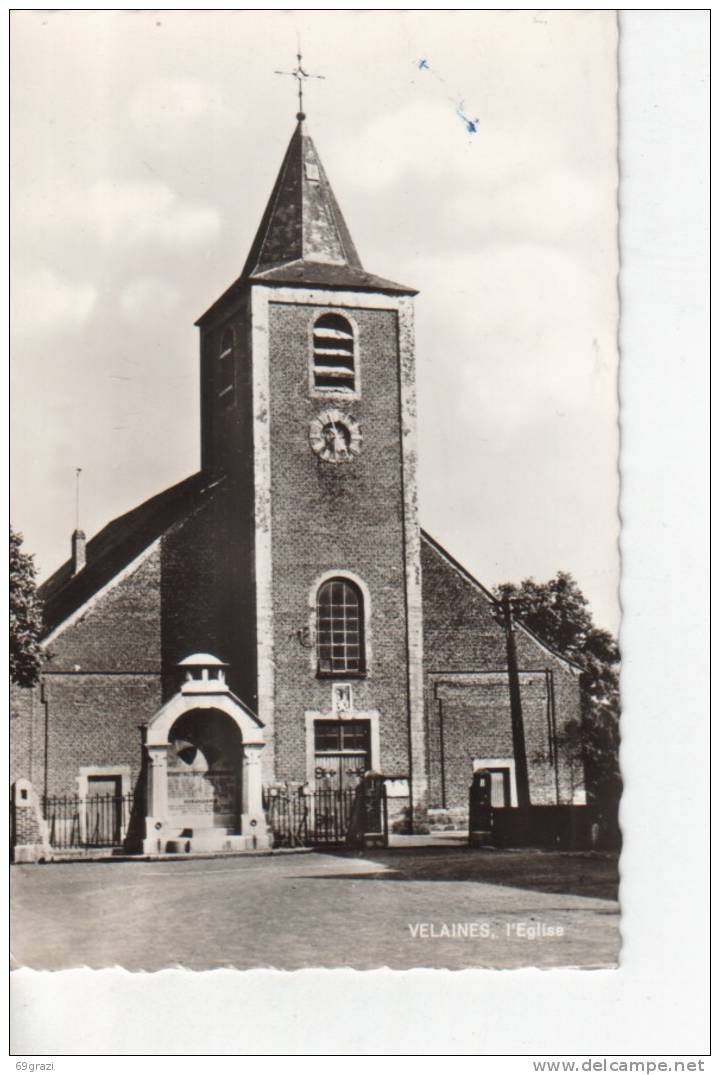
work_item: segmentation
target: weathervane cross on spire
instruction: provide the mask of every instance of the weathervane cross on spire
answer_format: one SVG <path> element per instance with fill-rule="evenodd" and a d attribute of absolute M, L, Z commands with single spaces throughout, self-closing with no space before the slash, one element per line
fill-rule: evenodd
<path fill-rule="evenodd" d="M 298 98 L 298 107 L 297 120 L 303 120 L 306 118 L 303 108 L 303 83 L 308 79 L 312 78 L 325 80 L 325 76 L 307 73 L 302 66 L 302 56 L 299 42 L 298 41 L 297 66 L 291 71 L 274 71 L 275 74 L 293 77 L 297 80 Z"/>

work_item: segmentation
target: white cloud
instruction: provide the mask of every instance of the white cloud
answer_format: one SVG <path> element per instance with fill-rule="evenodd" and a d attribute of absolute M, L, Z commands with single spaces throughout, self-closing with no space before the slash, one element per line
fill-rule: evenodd
<path fill-rule="evenodd" d="M 94 286 L 88 283 L 65 280 L 45 266 L 14 273 L 12 285 L 12 312 L 14 332 L 32 336 L 57 331 L 78 329 L 88 320 L 96 303 L 97 292 Z"/>
<path fill-rule="evenodd" d="M 160 319 L 164 318 L 172 312 L 177 303 L 179 295 L 178 289 L 164 280 L 151 277 L 142 277 L 130 282 L 122 291 L 119 298 L 119 306 L 123 315 L 130 323 L 141 324 L 149 318 Z"/>
<path fill-rule="evenodd" d="M 359 129 L 352 129 L 332 149 L 333 157 L 343 171 L 343 182 L 375 191 L 386 190 L 409 180 L 415 191 L 419 182 L 443 182 L 452 188 L 467 187 L 486 194 L 502 186 L 508 179 L 544 171 L 564 155 L 564 145 L 556 126 L 548 121 L 533 127 L 525 116 L 518 116 L 512 129 L 490 115 L 481 115 L 477 134 L 468 135 L 451 99 L 419 97 L 394 110 L 388 110 Z M 448 189 L 438 190 L 438 204 L 446 197 Z"/>
<path fill-rule="evenodd" d="M 520 244 L 486 245 L 473 256 L 424 259 L 414 282 L 422 289 L 418 307 L 418 344 L 420 361 L 450 369 L 457 396 L 454 405 L 457 413 L 472 417 L 479 408 L 494 425 L 513 424 L 517 427 L 531 421 L 538 410 L 560 415 L 598 406 L 607 409 L 609 422 L 614 418 L 615 362 L 599 363 L 599 356 L 613 356 L 617 309 L 614 282 L 609 273 L 600 287 L 583 261 L 558 248 Z M 442 300 L 442 307 L 423 303 L 423 294 Z"/>
<path fill-rule="evenodd" d="M 169 126 L 184 126 L 198 119 L 214 115 L 220 116 L 224 111 L 223 93 L 218 85 L 200 80 L 167 78 L 154 80 L 139 87 L 130 101 L 130 114 L 134 123 L 141 129 L 160 127 L 165 137 Z"/>
<path fill-rule="evenodd" d="M 81 203 L 83 223 L 105 243 L 115 245 L 129 245 L 150 240 L 160 242 L 171 247 L 187 246 L 209 239 L 219 231 L 220 215 L 216 208 L 183 202 L 172 188 L 161 182 L 119 181 L 94 183 Z"/>
<path fill-rule="evenodd" d="M 510 242 L 521 240 L 525 243 L 573 242 L 573 246 L 595 256 L 588 234 L 597 234 L 598 241 L 613 235 L 615 209 L 610 182 L 605 186 L 565 168 L 523 177 L 478 196 L 477 190 L 465 189 L 446 198 L 439 210 L 439 230 L 450 236 L 455 235 L 464 248 L 481 242 Z"/>
<path fill-rule="evenodd" d="M 197 245 L 213 238 L 220 230 L 221 216 L 216 207 L 184 200 L 169 185 L 157 180 L 130 180 L 98 181 L 82 189 L 56 180 L 50 196 L 42 197 L 30 185 L 16 195 L 13 214 L 15 225 L 15 244 L 19 249 L 41 240 L 46 246 L 52 237 L 75 245 L 80 239 L 97 241 L 118 251 L 147 241 L 173 250 Z"/>
<path fill-rule="evenodd" d="M 357 218 L 364 222 L 363 250 L 371 249 L 368 239 L 377 243 L 376 265 L 387 243 L 388 228 L 399 229 L 395 249 L 413 250 L 424 259 L 427 251 L 460 253 L 480 249 L 480 244 L 520 241 L 527 244 L 557 244 L 583 255 L 586 263 L 597 262 L 599 244 L 613 242 L 616 219 L 615 185 L 617 181 L 615 158 L 610 153 L 591 169 L 581 154 L 568 152 L 566 132 L 553 125 L 546 116 L 515 115 L 512 129 L 492 115 L 484 116 L 477 135 L 467 136 L 449 101 L 416 99 L 343 136 L 327 153 L 331 179 L 345 193 L 350 207 L 357 198 Z M 379 217 L 374 225 L 367 211 L 376 205 Z"/>

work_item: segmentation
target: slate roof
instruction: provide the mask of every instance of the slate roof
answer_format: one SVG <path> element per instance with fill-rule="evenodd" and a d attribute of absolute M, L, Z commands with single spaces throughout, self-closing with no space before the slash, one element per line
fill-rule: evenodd
<path fill-rule="evenodd" d="M 321 162 L 303 121 L 298 121 L 243 270 L 242 276 L 250 277 L 288 262 L 300 259 L 361 269 L 361 262 Z"/>
<path fill-rule="evenodd" d="M 187 478 L 108 523 L 86 546 L 86 567 L 76 575 L 72 576 L 72 561 L 68 560 L 38 588 L 38 592 L 43 605 L 44 635 L 49 633 L 73 612 L 104 586 L 174 524 L 189 515 L 203 502 L 203 498 L 211 495 L 218 484 L 200 472 Z"/>
<path fill-rule="evenodd" d="M 249 283 L 261 283 L 377 291 L 413 295 L 417 290 L 365 271 L 312 140 L 303 121 L 299 120 L 290 141 L 277 178 L 241 275 L 196 323 L 201 324 Z"/>

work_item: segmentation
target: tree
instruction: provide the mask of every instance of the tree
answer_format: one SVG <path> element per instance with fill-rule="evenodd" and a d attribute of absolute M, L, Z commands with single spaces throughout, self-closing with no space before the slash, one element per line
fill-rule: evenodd
<path fill-rule="evenodd" d="M 588 603 L 574 578 L 568 572 L 560 572 L 546 583 L 538 583 L 529 577 L 518 586 L 507 582 L 496 589 L 496 597 L 509 596 L 516 617 L 551 648 L 580 666 L 581 712 L 579 720 L 569 720 L 559 729 L 558 746 L 571 759 L 582 753 L 589 799 L 604 816 L 609 828 L 615 828 L 622 785 L 619 766 L 619 718 L 620 714 L 619 669 L 620 656 L 617 643 L 610 633 L 594 625 Z"/>
<path fill-rule="evenodd" d="M 10 674 L 12 682 L 23 687 L 31 687 L 38 682 L 42 656 L 39 642 L 42 626 L 42 612 L 36 589 L 36 573 L 33 556 L 22 551 L 22 535 L 10 527 Z"/>

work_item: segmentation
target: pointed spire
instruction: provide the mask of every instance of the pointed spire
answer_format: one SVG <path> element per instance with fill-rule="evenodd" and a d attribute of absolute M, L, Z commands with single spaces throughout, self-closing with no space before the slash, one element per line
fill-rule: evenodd
<path fill-rule="evenodd" d="M 214 316 L 239 290 L 251 283 L 342 288 L 410 295 L 417 294 L 416 289 L 376 276 L 365 271 L 312 140 L 307 132 L 304 117 L 299 117 L 262 219 L 241 275 L 195 323 L 201 325 Z"/>
<path fill-rule="evenodd" d="M 304 120 L 298 120 L 266 209 L 243 271 L 243 276 L 255 276 L 289 263 L 301 261 L 363 269 L 360 260 L 312 140 L 307 132 Z"/>

